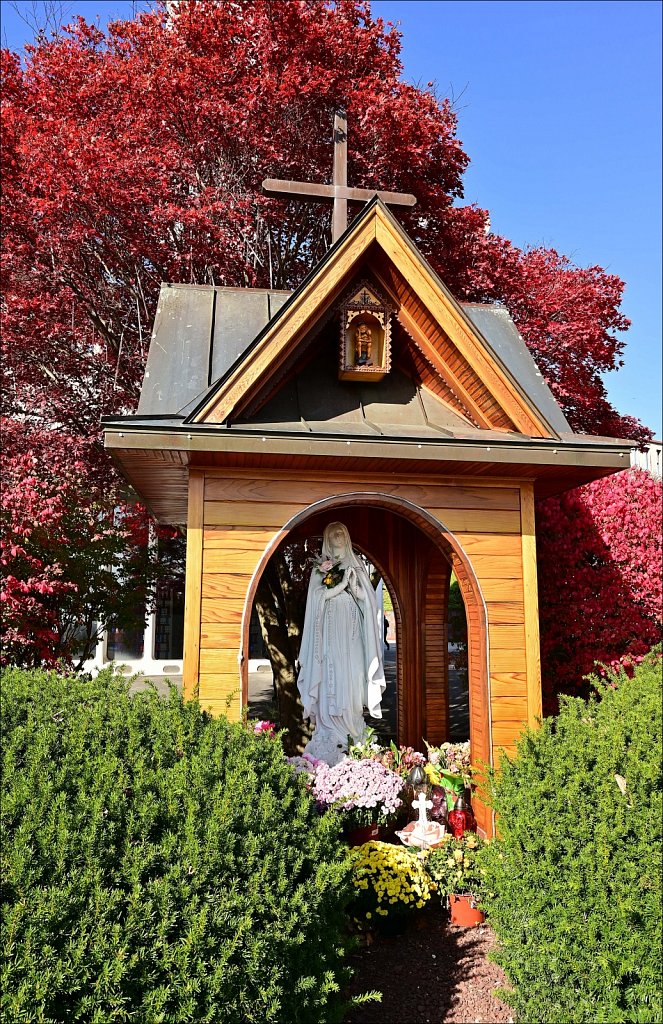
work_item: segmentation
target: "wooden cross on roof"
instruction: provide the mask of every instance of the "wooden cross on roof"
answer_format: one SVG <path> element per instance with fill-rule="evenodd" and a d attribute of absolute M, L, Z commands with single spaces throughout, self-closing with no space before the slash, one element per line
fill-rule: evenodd
<path fill-rule="evenodd" d="M 332 185 L 267 178 L 263 181 L 262 188 L 266 195 L 282 198 L 295 198 L 315 202 L 333 203 L 332 236 L 333 243 L 341 236 L 347 227 L 347 201 L 366 202 L 377 194 L 385 204 L 412 206 L 416 204 L 416 196 L 409 194 L 347 187 L 347 119 L 344 112 L 337 112 L 334 117 L 334 142 L 333 181 Z"/>

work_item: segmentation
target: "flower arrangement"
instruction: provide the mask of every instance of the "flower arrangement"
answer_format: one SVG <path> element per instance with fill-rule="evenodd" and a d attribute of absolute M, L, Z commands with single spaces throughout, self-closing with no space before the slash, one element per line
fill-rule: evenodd
<path fill-rule="evenodd" d="M 391 741 L 390 746 L 381 750 L 377 755 L 373 755 L 380 763 L 400 776 L 404 780 L 415 765 L 423 766 L 427 763 L 425 755 L 415 750 L 410 746 L 397 746 Z"/>
<path fill-rule="evenodd" d="M 377 740 L 375 730 L 369 727 L 362 742 L 353 744 L 349 748 L 349 756 L 358 760 L 368 758 L 375 760 L 404 779 L 415 765 L 425 766 L 426 761 L 425 755 L 416 751 L 410 746 L 402 746 L 398 747 L 391 741 L 389 747 L 381 747 Z"/>
<path fill-rule="evenodd" d="M 374 920 L 377 924 L 381 919 L 403 915 L 422 908 L 429 900 L 437 885 L 427 871 L 421 858 L 405 848 L 382 842 L 373 841 L 351 850 L 352 878 L 355 894 L 352 909 L 356 918 L 361 922 Z"/>
<path fill-rule="evenodd" d="M 462 775 L 466 785 L 469 785 L 472 772 L 470 758 L 470 741 L 465 741 L 467 742 L 454 744 L 448 743 L 443 744 L 445 755 L 447 770 L 454 774 L 458 774 Z"/>
<path fill-rule="evenodd" d="M 425 741 L 427 749 L 429 765 L 435 770 L 462 777 L 465 788 L 469 785 L 472 775 L 472 771 L 470 759 L 470 741 L 455 744 L 445 743 L 438 747 L 432 746 Z"/>
<path fill-rule="evenodd" d="M 483 893 L 484 883 L 484 872 L 480 864 L 480 851 L 485 845 L 485 841 L 473 833 L 466 833 L 461 839 L 448 835 L 441 846 L 431 851 L 426 864 L 429 874 L 437 884 L 440 894 L 444 896 L 452 894 L 470 894 L 478 901 Z"/>
<path fill-rule="evenodd" d="M 315 561 L 314 566 L 315 570 L 323 576 L 322 582 L 324 586 L 330 589 L 342 581 L 344 573 L 339 561 L 334 561 L 331 559 L 323 559 L 321 558 Z"/>
<path fill-rule="evenodd" d="M 361 742 L 349 742 L 348 747 L 348 756 L 358 760 L 370 758 L 379 760 L 383 750 L 378 741 L 376 731 L 371 727 L 366 727 L 365 733 Z"/>
<path fill-rule="evenodd" d="M 253 723 L 253 733 L 256 735 L 265 735 L 272 738 L 276 732 L 276 724 L 266 720 L 260 720 Z"/>
<path fill-rule="evenodd" d="M 292 766 L 297 774 L 307 774 L 311 783 L 315 776 L 317 769 L 323 762 L 315 758 L 308 754 L 290 756 L 286 759 Z"/>
<path fill-rule="evenodd" d="M 470 785 L 472 777 L 472 768 L 470 762 L 470 741 L 456 744 L 445 743 L 437 747 L 429 745 L 425 740 L 428 753 L 428 760 L 425 766 L 425 771 L 432 785 L 442 786 L 446 790 L 449 811 L 451 810 L 457 797 Z"/>
<path fill-rule="evenodd" d="M 317 766 L 313 784 L 313 792 L 319 803 L 328 808 L 347 813 L 347 823 L 358 828 L 376 822 L 384 825 L 397 811 L 401 805 L 400 793 L 402 786 L 402 778 L 373 759 L 356 760 L 346 757 L 332 767 L 322 763 Z"/>

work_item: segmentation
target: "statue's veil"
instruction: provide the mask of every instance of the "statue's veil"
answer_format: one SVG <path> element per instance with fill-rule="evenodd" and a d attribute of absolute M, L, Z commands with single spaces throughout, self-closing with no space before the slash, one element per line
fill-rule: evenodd
<path fill-rule="evenodd" d="M 364 562 L 354 551 L 349 532 L 345 524 L 338 522 L 329 523 L 323 532 L 322 553 L 322 558 L 334 559 L 330 537 L 332 531 L 339 530 L 343 532 L 347 555 L 340 561 L 345 568 L 353 567 L 366 590 L 367 600 L 377 609 L 374 588 Z"/>
<path fill-rule="evenodd" d="M 361 569 L 366 573 L 364 565 L 354 552 L 349 532 L 347 528 L 343 523 L 337 522 L 332 522 L 326 526 L 323 533 L 322 548 L 322 557 L 326 559 L 333 559 L 334 557 L 330 540 L 331 533 L 339 530 L 343 533 L 347 554 L 343 561 L 352 566 Z"/>

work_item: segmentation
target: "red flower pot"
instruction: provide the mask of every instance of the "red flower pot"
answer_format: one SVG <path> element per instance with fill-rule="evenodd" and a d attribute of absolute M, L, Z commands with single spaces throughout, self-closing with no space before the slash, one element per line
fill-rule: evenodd
<path fill-rule="evenodd" d="M 451 915 L 451 923 L 464 927 L 472 927 L 481 924 L 485 921 L 485 913 L 476 907 L 474 898 L 469 894 L 449 894 L 449 903 Z"/>
<path fill-rule="evenodd" d="M 350 847 L 360 846 L 371 841 L 379 840 L 380 836 L 380 826 L 375 823 L 367 826 L 348 829 L 346 832 L 346 839 Z"/>

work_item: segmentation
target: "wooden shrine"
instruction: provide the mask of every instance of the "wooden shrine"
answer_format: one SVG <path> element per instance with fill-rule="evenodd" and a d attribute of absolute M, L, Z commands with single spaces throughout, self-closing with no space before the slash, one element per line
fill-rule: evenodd
<path fill-rule="evenodd" d="M 238 717 L 248 698 L 249 623 L 258 582 L 272 554 L 289 539 L 319 535 L 328 521 L 341 520 L 348 526 L 354 544 L 378 567 L 392 596 L 397 632 L 398 741 L 420 747 L 424 738 L 436 744 L 448 739 L 447 606 L 451 570 L 460 582 L 468 619 L 471 760 L 498 764 L 501 749 L 511 754 L 524 722 L 534 726 L 541 709 L 534 500 L 627 467 L 629 447 L 623 441 L 573 434 L 504 307 L 456 302 L 379 197 L 374 197 L 295 292 L 163 284 L 139 407 L 135 415 L 105 420 L 105 444 L 123 473 L 160 521 L 187 529 L 184 692 L 214 712 Z M 482 831 L 493 830 L 485 807 L 475 808 Z"/>

